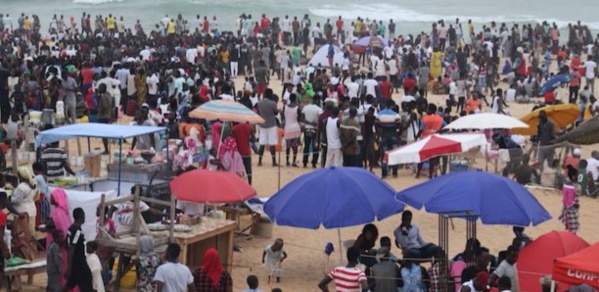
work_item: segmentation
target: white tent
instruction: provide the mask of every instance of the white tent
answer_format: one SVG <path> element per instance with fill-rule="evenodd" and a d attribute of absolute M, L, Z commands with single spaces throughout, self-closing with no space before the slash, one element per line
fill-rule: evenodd
<path fill-rule="evenodd" d="M 329 64 L 328 52 L 331 45 L 328 44 L 323 46 L 317 51 L 309 62 L 308 66 L 318 67 L 320 64 L 320 67 L 330 67 Z M 336 63 L 341 68 L 343 63 L 344 59 L 344 54 L 342 50 L 338 47 L 333 45 L 335 53 L 333 59 L 333 67 Z"/>

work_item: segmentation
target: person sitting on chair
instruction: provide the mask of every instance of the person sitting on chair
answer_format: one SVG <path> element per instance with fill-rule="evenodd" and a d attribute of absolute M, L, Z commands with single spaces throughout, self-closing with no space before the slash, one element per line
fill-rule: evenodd
<path fill-rule="evenodd" d="M 430 258 L 438 254 L 439 246 L 427 242 L 422 239 L 418 226 L 412 222 L 412 211 L 404 211 L 402 214 L 401 224 L 396 228 L 394 232 L 396 244 L 397 247 L 403 249 L 404 258 L 411 259 L 425 259 Z"/>

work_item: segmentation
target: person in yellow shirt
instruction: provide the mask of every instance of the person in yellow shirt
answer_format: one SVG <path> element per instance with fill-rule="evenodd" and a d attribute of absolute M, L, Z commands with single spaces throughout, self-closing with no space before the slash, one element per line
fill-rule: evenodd
<path fill-rule="evenodd" d="M 113 14 L 109 14 L 108 18 L 106 20 L 106 26 L 109 30 L 111 35 L 115 35 L 114 34 L 116 31 L 116 27 L 115 18 L 111 15 Z"/>
<path fill-rule="evenodd" d="M 23 27 L 26 32 L 29 33 L 31 29 L 31 19 L 30 21 L 29 16 L 26 16 L 23 22 Z"/>
<path fill-rule="evenodd" d="M 173 19 L 171 19 L 167 25 L 167 35 L 171 35 L 175 33 L 176 29 L 176 25 Z"/>
<path fill-rule="evenodd" d="M 354 27 L 354 31 L 357 35 L 358 33 L 358 37 L 360 37 L 359 33 L 360 35 L 362 27 L 362 22 L 360 18 L 358 18 L 355 22 Z"/>

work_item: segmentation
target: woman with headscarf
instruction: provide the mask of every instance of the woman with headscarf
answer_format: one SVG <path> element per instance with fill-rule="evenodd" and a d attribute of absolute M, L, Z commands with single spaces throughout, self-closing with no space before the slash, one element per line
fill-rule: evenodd
<path fill-rule="evenodd" d="M 241 156 L 238 151 L 236 142 L 233 136 L 227 135 L 223 140 L 220 146 L 218 159 L 219 159 L 222 166 L 226 171 L 234 173 L 240 177 L 245 178 L 247 177 L 245 167 Z"/>
<path fill-rule="evenodd" d="M 197 291 L 208 292 L 232 292 L 232 279 L 229 273 L 222 267 L 217 249 L 211 248 L 205 252 L 203 260 L 202 266 L 193 273 L 195 286 Z"/>
<path fill-rule="evenodd" d="M 147 235 L 142 235 L 139 239 L 140 255 L 138 259 L 136 265 L 137 279 L 137 283 L 136 290 L 142 292 L 148 292 L 155 291 L 157 287 L 155 282 L 153 280 L 157 269 L 160 264 L 160 258 L 154 250 L 153 242 L 151 237 Z"/>
<path fill-rule="evenodd" d="M 69 227 L 71 226 L 72 222 L 70 215 L 70 208 L 65 190 L 58 188 L 52 191 L 50 198 L 50 202 L 54 207 L 50 215 L 50 222 L 46 225 L 46 229 L 50 231 L 54 229 L 61 231 L 62 234 L 66 236 Z M 47 237 L 46 246 L 49 247 L 53 240 L 52 234 L 48 232 Z"/>
<path fill-rule="evenodd" d="M 26 213 L 29 217 L 29 224 L 31 233 L 35 233 L 35 225 L 37 210 L 35 205 L 35 201 L 38 191 L 37 185 L 29 168 L 23 166 L 18 168 L 18 176 L 20 182 L 10 198 L 12 206 L 20 213 Z"/>
<path fill-rule="evenodd" d="M 50 220 L 46 225 L 47 236 L 46 239 L 46 250 L 49 251 L 51 245 L 55 240 L 52 234 L 60 234 L 64 237 L 59 242 L 65 242 L 69 227 L 70 227 L 72 223 L 69 211 L 70 209 L 66 193 L 63 189 L 58 188 L 53 190 L 50 196 L 50 202 L 54 207 L 50 215 Z M 64 244 L 59 244 L 62 256 L 62 267 L 67 268 L 67 250 Z M 64 278 L 64 273 L 61 273 L 61 284 L 63 287 L 66 283 L 66 278 Z M 60 232 L 52 232 L 55 230 Z"/>

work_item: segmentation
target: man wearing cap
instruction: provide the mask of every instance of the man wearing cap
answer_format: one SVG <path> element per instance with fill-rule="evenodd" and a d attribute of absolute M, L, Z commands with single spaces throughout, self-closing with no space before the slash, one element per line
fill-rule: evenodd
<path fill-rule="evenodd" d="M 488 272 L 482 271 L 476 275 L 475 279 L 469 281 L 462 284 L 461 289 L 460 287 L 460 292 L 470 292 L 489 291 L 489 287 L 487 283 L 489 282 L 490 275 Z"/>

